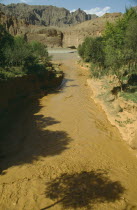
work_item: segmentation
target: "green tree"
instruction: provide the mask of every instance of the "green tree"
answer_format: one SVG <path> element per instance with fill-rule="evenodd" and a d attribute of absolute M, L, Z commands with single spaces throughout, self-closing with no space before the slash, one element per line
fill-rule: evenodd
<path fill-rule="evenodd" d="M 10 46 L 12 47 L 14 44 L 14 39 L 6 30 L 4 26 L 0 25 L 0 66 L 4 66 L 6 63 L 6 56 L 4 52 L 6 48 Z"/>
<path fill-rule="evenodd" d="M 79 55 L 82 57 L 84 61 L 89 62 L 97 63 L 101 65 L 105 64 L 104 63 L 104 59 L 103 44 L 103 38 L 101 37 L 94 38 L 90 37 L 87 37 L 81 45 L 79 45 L 78 50 Z"/>
<path fill-rule="evenodd" d="M 41 43 L 36 41 L 32 41 L 30 44 L 32 52 L 36 55 L 34 56 L 36 56 L 40 58 L 45 57 L 43 56 L 48 56 L 47 47 Z"/>
<path fill-rule="evenodd" d="M 136 58 L 136 52 L 135 54 L 136 46 L 135 48 L 136 40 L 136 28 L 135 23 L 137 23 L 137 15 L 136 11 L 132 8 L 125 11 L 127 12 L 124 14 L 123 18 L 119 19 L 115 24 L 109 23 L 107 25 L 103 37 L 104 35 L 104 40 L 105 64 L 109 69 L 111 74 L 115 74 L 120 82 L 121 88 L 122 89 L 123 84 L 125 75 L 126 75 L 130 76 L 136 68 L 133 68 L 133 63 L 135 62 Z"/>

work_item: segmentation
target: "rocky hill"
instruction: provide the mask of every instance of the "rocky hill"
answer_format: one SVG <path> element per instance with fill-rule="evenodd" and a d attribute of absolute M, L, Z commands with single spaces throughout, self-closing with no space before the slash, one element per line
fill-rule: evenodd
<path fill-rule="evenodd" d="M 21 34 L 25 35 L 29 29 L 30 25 L 29 26 L 28 22 L 23 19 L 20 19 L 20 20 L 13 16 L 6 15 L 2 12 L 0 10 L 0 24 L 3 25 L 4 25 L 8 32 L 14 36 L 17 35 L 21 35 Z"/>
<path fill-rule="evenodd" d="M 64 27 L 73 25 L 89 20 L 97 18 L 97 16 L 95 15 L 86 14 L 85 12 L 80 9 L 76 10 L 76 11 L 71 13 L 70 11 L 64 8 L 60 8 L 53 6 L 35 6 L 24 4 L 12 4 L 8 5 L 0 4 L 0 10 L 7 15 L 11 15 L 16 17 L 19 19 L 23 19 L 29 23 L 29 24 L 36 25 L 51 26 Z"/>
<path fill-rule="evenodd" d="M 49 26 L 30 24 L 28 20 L 20 17 L 20 18 L 16 16 L 11 16 L 9 12 L 7 16 L 4 12 L 0 12 L 0 24 L 1 24 L 5 25 L 7 30 L 13 35 L 24 35 L 28 40 L 29 41 L 35 40 L 40 42 L 50 47 L 69 47 L 74 46 L 76 47 L 83 42 L 84 38 L 87 36 L 101 36 L 107 22 L 112 22 L 116 21 L 116 19 L 120 18 L 122 14 L 120 13 L 105 14 L 104 16 L 92 19 L 75 25 L 71 25 L 70 27 L 64 27 Z M 6 6 L 2 5 L 1 6 L 5 8 Z M 21 5 L 23 4 L 19 4 L 19 6 Z M 75 15 L 77 12 L 76 10 Z M 24 13 L 25 15 L 25 10 Z"/>
<path fill-rule="evenodd" d="M 63 39 L 63 46 L 66 47 L 73 46 L 78 47 L 78 45 L 82 43 L 85 38 L 85 37 L 90 36 L 92 37 L 101 36 L 108 21 L 112 23 L 116 21 L 116 20 L 122 16 L 122 13 L 107 13 L 101 17 L 91 20 L 78 24 L 74 26 L 72 26 L 68 28 L 63 31 L 64 38 Z"/>
<path fill-rule="evenodd" d="M 17 17 L 8 15 L 8 16 L 6 15 L 2 12 L 0 12 L 0 24 L 4 25 L 7 30 L 10 34 L 14 36 L 18 35 L 22 35 L 23 36 L 29 41 L 35 40 L 40 42 L 48 46 L 53 47 L 62 47 L 63 41 L 63 34 L 58 28 L 41 26 L 33 25 L 29 24 L 28 22 L 23 19 L 18 19 Z"/>

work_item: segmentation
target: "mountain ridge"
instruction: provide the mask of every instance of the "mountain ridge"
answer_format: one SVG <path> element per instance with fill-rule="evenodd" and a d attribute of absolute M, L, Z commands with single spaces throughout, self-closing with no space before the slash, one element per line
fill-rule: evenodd
<path fill-rule="evenodd" d="M 79 8 L 79 9 L 73 12 L 71 12 L 68 10 L 62 7 L 62 8 L 50 5 L 30 5 L 22 3 L 17 3 L 19 4 L 10 4 L 8 5 L 0 4 L 0 10 L 6 14 L 4 15 L 9 15 L 17 17 L 19 19 L 24 19 L 30 24 L 35 25 L 50 26 L 65 27 L 78 24 L 79 23 L 89 20 L 97 18 L 99 16 L 88 14 Z"/>
<path fill-rule="evenodd" d="M 122 14 L 120 13 L 107 13 L 101 17 L 96 18 L 89 20 L 81 22 L 79 22 L 76 24 L 72 24 L 71 23 L 69 27 L 64 27 L 64 23 L 63 25 L 59 27 L 55 25 L 51 25 L 47 26 L 40 24 L 30 24 L 26 19 L 13 15 L 9 13 L 5 14 L 3 10 L 0 9 L 0 24 L 4 25 L 8 32 L 14 36 L 18 35 L 22 35 L 23 36 L 29 41 L 35 40 L 44 44 L 48 46 L 49 47 L 69 47 L 73 46 L 78 47 L 78 45 L 82 43 L 84 39 L 88 36 L 92 37 L 101 36 L 107 22 L 114 22 L 122 16 Z M 82 13 L 80 9 L 78 9 L 75 13 L 75 15 L 80 12 Z M 0 4 L 0 8 L 5 7 L 5 5 Z M 66 9 L 62 11 L 64 11 L 69 12 Z M 15 4 L 11 4 L 15 6 L 17 5 Z"/>

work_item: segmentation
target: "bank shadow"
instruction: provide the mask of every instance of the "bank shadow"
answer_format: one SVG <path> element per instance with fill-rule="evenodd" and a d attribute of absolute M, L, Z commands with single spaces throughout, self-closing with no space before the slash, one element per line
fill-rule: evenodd
<path fill-rule="evenodd" d="M 10 116 L 7 122 L 3 127 L 3 132 L 1 136 L 0 143 L 1 146 L 0 151 L 0 174 L 3 175 L 6 173 L 6 169 L 13 166 L 22 165 L 26 163 L 32 163 L 42 157 L 46 157 L 50 156 L 59 155 L 64 151 L 69 148 L 69 144 L 72 140 L 67 132 L 54 129 L 53 131 L 49 126 L 55 125 L 61 122 L 51 117 L 46 117 L 40 114 L 39 115 L 39 111 L 42 107 L 39 102 L 40 97 L 38 97 L 33 100 L 29 101 L 26 105 L 26 100 L 17 111 L 12 112 L 12 116 Z"/>
<path fill-rule="evenodd" d="M 115 202 L 115 201 L 120 199 L 125 190 L 125 188 L 118 181 L 114 181 L 110 180 L 106 173 L 99 170 L 97 171 L 92 171 L 88 172 L 84 171 L 79 173 L 69 174 L 63 174 L 60 176 L 54 179 L 50 182 L 46 183 L 46 190 L 45 194 L 47 198 L 50 198 L 53 202 L 53 204 L 42 209 L 40 210 L 45 210 L 51 208 L 56 205 L 59 204 L 61 205 L 63 209 L 67 209 L 71 208 L 76 209 L 84 208 L 88 209 L 92 209 L 94 204 L 100 203 L 111 202 Z"/>

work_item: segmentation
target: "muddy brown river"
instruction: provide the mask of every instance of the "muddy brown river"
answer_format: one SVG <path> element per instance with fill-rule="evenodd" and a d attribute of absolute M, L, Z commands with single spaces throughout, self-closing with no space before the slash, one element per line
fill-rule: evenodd
<path fill-rule="evenodd" d="M 104 112 L 103 112 L 98 104 L 97 106 L 90 97 L 92 93 L 86 82 L 88 75 L 87 71 L 79 68 L 76 62 L 78 57 L 75 52 L 52 54 L 54 56 L 52 60 L 63 63 L 62 68 L 65 73 L 65 78 L 60 88 L 53 92 L 34 101 L 25 108 L 13 124 L 12 128 L 5 139 L 5 147 L 6 153 L 5 157 L 1 159 L 1 165 L 2 169 L 0 177 L 0 210 L 40 210 L 49 209 L 53 210 L 80 209 L 111 210 L 128 210 L 137 209 L 137 159 L 133 150 L 131 150 L 121 138 L 117 129 L 109 123 Z"/>

